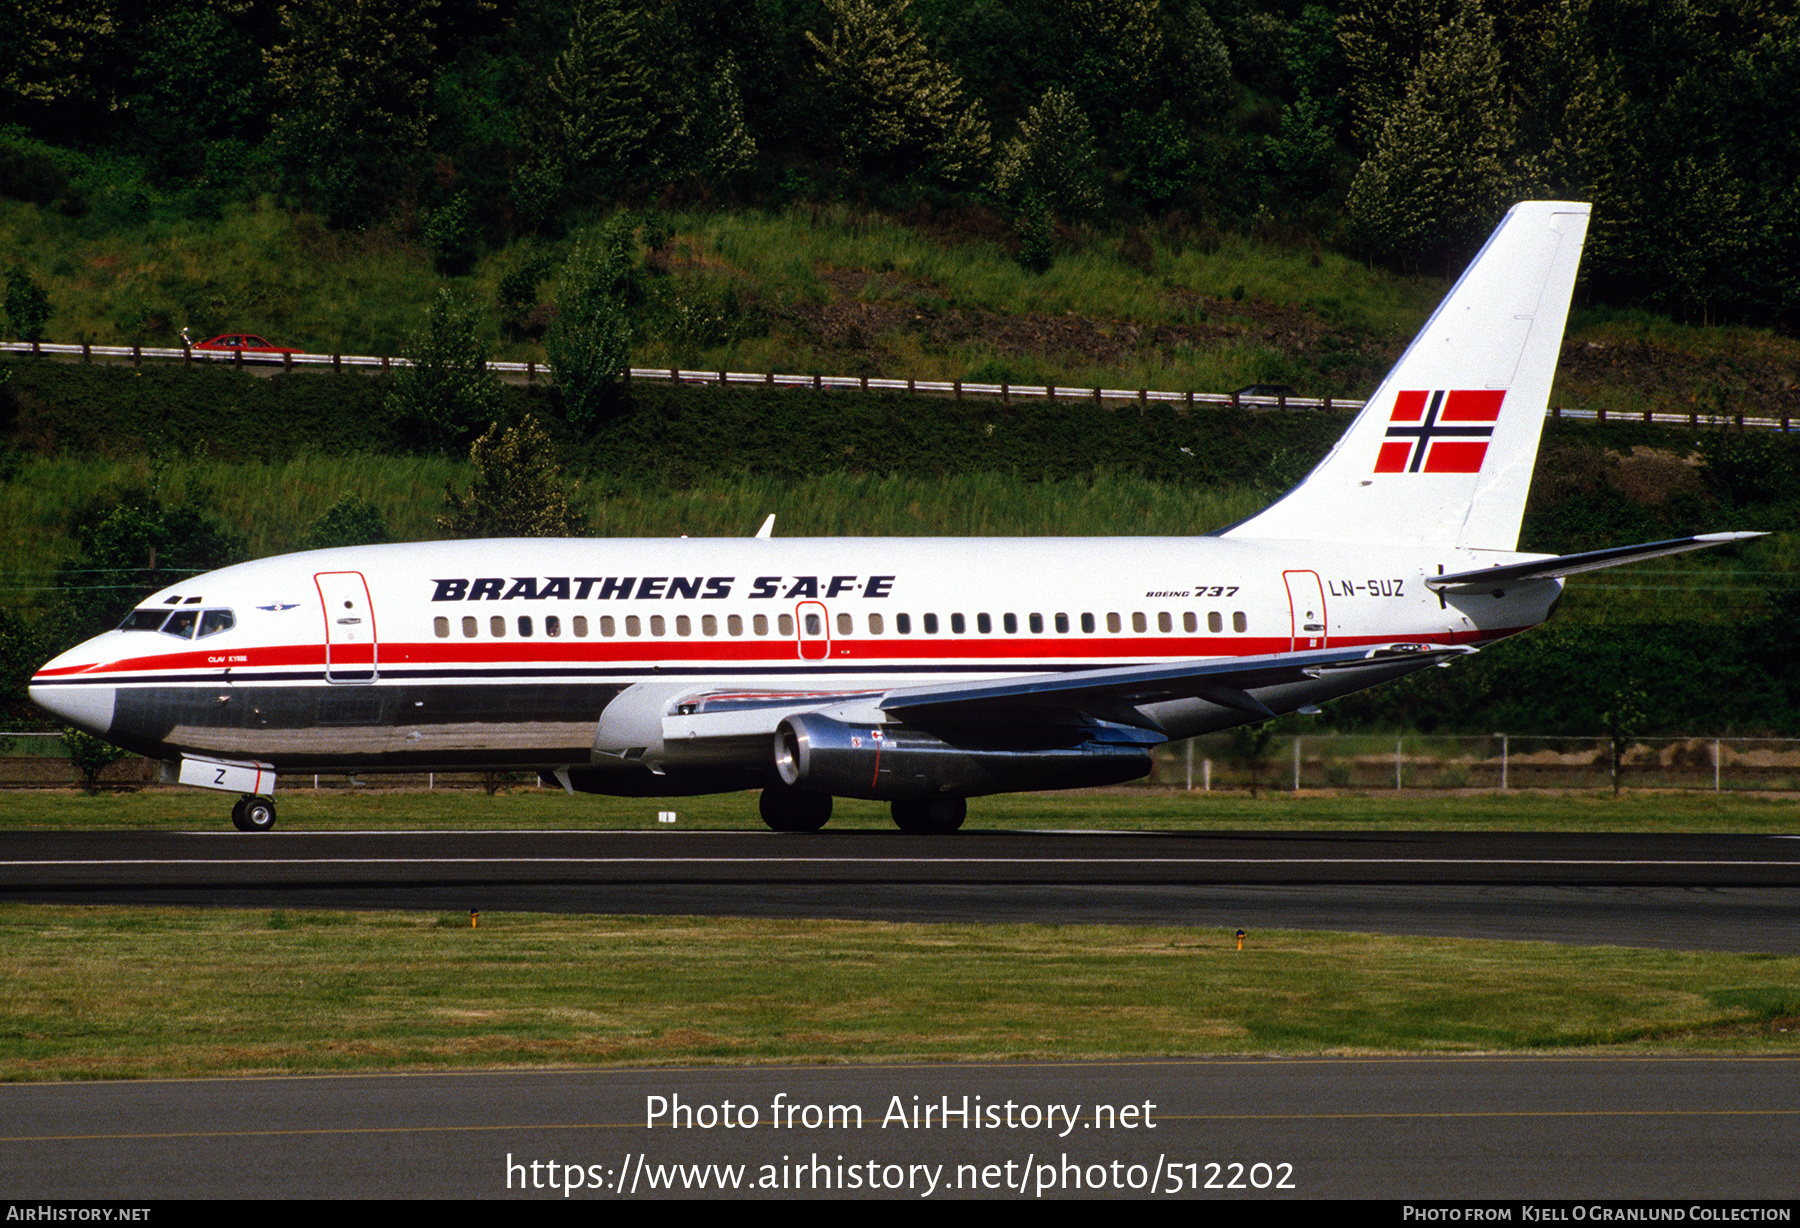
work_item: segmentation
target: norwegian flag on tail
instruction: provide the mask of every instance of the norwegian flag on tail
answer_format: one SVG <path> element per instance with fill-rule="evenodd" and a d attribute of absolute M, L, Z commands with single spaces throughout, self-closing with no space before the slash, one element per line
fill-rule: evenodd
<path fill-rule="evenodd" d="M 1481 468 L 1506 391 L 1480 388 L 1475 390 L 1399 391 L 1383 443 L 1380 447 L 1374 469 L 1375 473 L 1477 473 Z"/>

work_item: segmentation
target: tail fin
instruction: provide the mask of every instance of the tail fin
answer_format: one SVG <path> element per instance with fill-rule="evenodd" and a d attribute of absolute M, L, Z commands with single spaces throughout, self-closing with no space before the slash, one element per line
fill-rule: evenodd
<path fill-rule="evenodd" d="M 1366 542 L 1413 540 L 1466 549 L 1515 550 L 1588 219 L 1587 203 L 1524 202 L 1512 208 L 1334 448 L 1305 480 L 1266 510 L 1221 532 L 1224 537 Z"/>

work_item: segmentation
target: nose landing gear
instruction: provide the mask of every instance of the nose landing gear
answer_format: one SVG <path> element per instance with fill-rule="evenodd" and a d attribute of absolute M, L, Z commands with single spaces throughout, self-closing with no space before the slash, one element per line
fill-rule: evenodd
<path fill-rule="evenodd" d="M 265 832 L 273 829 L 276 821 L 276 807 L 272 798 L 258 795 L 246 795 L 232 807 L 232 821 L 237 830 L 245 832 Z"/>

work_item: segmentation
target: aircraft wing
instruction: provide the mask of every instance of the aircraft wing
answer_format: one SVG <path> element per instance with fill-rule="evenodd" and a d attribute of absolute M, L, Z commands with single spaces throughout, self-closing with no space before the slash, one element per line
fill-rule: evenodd
<path fill-rule="evenodd" d="M 1427 589 L 1454 594 L 1488 592 L 1498 586 L 1532 580 L 1553 579 L 1642 560 L 1751 539 L 1767 535 L 1759 532 L 1725 532 L 1607 549 L 1425 578 Z"/>
<path fill-rule="evenodd" d="M 1141 726 L 1147 723 L 1136 706 L 1180 699 L 1199 699 L 1264 719 L 1278 715 L 1251 692 L 1331 676 L 1350 678 L 1361 671 L 1390 677 L 1397 664 L 1413 670 L 1474 651 L 1470 648 L 1396 644 L 1374 649 L 1365 647 L 1221 659 L 1217 658 L 969 682 L 953 682 L 889 690 L 877 704 L 880 709 L 920 724 L 982 720 L 1032 709 L 1043 711 L 1084 711 L 1100 717 Z"/>

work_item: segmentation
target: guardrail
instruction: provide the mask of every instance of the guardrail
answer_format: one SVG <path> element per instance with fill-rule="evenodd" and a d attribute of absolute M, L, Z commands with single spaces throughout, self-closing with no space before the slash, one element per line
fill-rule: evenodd
<path fill-rule="evenodd" d="M 1060 401 L 1090 400 L 1095 404 L 1128 402 L 1286 410 L 1360 411 L 1365 401 L 1330 397 L 1266 396 L 1162 390 L 905 379 L 874 377 L 735 372 L 697 369 L 631 367 L 631 379 L 699 385 L 759 385 L 782 388 L 905 392 L 914 395 L 997 398 L 1005 405 L 1015 398 Z M 92 361 L 132 361 L 228 362 L 235 366 L 321 367 L 389 370 L 413 365 L 410 360 L 399 357 L 305 353 L 268 357 L 246 357 L 243 351 L 207 351 L 186 347 L 109 346 L 31 342 L 0 342 L 0 352 Z M 1791 431 L 1791 414 L 1769 417 L 1743 414 L 1659 412 L 1649 409 L 1629 414 L 1551 407 L 1546 411 L 1549 418 L 1670 425 L 1747 427 Z M 486 370 L 504 375 L 523 376 L 528 383 L 551 378 L 547 363 L 486 362 Z"/>

